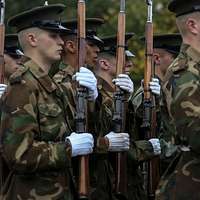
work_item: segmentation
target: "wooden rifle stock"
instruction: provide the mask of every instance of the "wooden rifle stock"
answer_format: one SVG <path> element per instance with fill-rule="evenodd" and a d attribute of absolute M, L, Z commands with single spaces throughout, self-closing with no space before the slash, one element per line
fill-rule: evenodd
<path fill-rule="evenodd" d="M 0 83 L 4 83 L 5 65 L 4 64 L 4 48 L 5 32 L 4 18 L 5 14 L 5 0 L 1 0 L 0 5 L 1 12 L 0 25 Z"/>
<path fill-rule="evenodd" d="M 146 46 L 146 57 L 145 62 L 146 60 L 144 71 L 144 106 L 143 119 L 142 128 L 144 129 L 145 133 L 145 139 L 148 139 L 157 137 L 156 134 L 156 125 L 157 127 L 156 120 L 156 109 L 155 96 L 151 94 L 149 86 L 149 83 L 154 76 L 153 51 L 153 32 L 152 11 L 152 0 L 147 0 L 148 10 L 148 17 L 145 30 Z M 157 158 L 153 158 L 152 160 L 143 164 L 144 183 L 145 189 L 147 193 L 148 197 L 148 199 L 152 199 L 153 200 L 155 197 L 155 191 L 160 178 L 159 171 L 159 159 Z"/>
<path fill-rule="evenodd" d="M 78 67 L 77 71 L 79 71 L 80 67 L 85 66 L 86 48 L 86 44 L 85 37 L 86 39 L 85 22 L 85 1 L 83 0 L 78 0 L 78 35 L 77 33 L 78 41 Z M 76 113 L 76 132 L 82 134 L 80 133 L 86 132 L 87 126 L 87 89 L 78 85 L 77 86 L 77 92 Z M 86 200 L 88 199 L 89 187 L 89 157 L 87 154 L 86 156 L 82 156 L 80 157 L 79 170 L 79 184 L 78 191 L 79 199 L 83 199 Z"/>
<path fill-rule="evenodd" d="M 116 76 L 123 73 L 124 69 L 125 61 L 125 22 L 126 18 L 125 13 L 125 0 L 120 0 L 120 11 L 118 17 L 118 24 L 117 45 L 117 61 Z M 127 199 L 127 153 L 125 152 L 120 152 L 116 153 L 116 175 L 115 192 L 118 199 Z M 114 128 L 114 132 L 119 133 L 123 132 L 125 131 L 126 111 L 126 100 L 125 93 L 121 89 L 116 87 L 116 91 L 114 95 L 114 109 L 113 118 Z"/>

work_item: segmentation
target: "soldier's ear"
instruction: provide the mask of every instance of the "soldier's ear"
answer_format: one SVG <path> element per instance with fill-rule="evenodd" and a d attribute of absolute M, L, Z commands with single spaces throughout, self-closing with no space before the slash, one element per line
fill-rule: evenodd
<path fill-rule="evenodd" d="M 28 42 L 32 47 L 36 47 L 37 45 L 37 41 L 38 41 L 35 33 L 33 33 L 29 32 L 31 33 L 26 33 L 26 39 Z"/>
<path fill-rule="evenodd" d="M 69 41 L 65 41 L 64 44 L 64 49 L 65 49 L 69 52 L 73 54 L 75 54 L 77 51 L 77 46 L 75 42 L 71 40 L 67 40 Z"/>
<path fill-rule="evenodd" d="M 195 35 L 199 34 L 200 30 L 200 26 L 198 21 L 194 18 L 190 17 L 192 18 L 188 18 L 186 21 L 186 25 L 190 33 L 193 33 L 191 34 Z"/>
<path fill-rule="evenodd" d="M 98 60 L 100 68 L 107 71 L 108 70 L 110 69 L 110 65 L 108 61 L 105 59 L 99 59 L 99 62 Z"/>
<path fill-rule="evenodd" d="M 153 53 L 153 57 L 155 65 L 160 65 L 160 54 L 158 53 Z"/>

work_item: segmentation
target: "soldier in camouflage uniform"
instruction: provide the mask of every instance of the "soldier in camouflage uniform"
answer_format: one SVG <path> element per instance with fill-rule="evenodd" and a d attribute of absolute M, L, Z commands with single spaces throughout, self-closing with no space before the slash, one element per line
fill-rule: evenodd
<path fill-rule="evenodd" d="M 8 80 L 11 74 L 15 72 L 19 67 L 19 63 L 21 63 L 22 59 L 23 53 L 20 51 L 18 42 L 18 38 L 16 34 L 7 34 L 5 37 L 5 44 L 4 53 L 5 71 L 4 80 L 4 84 L 0 84 L 0 97 L 1 97 L 7 86 L 8 82 Z"/>
<path fill-rule="evenodd" d="M 63 26 L 71 30 L 70 34 L 63 34 L 62 38 L 64 42 L 64 51 L 62 57 L 62 61 L 59 66 L 59 70 L 54 76 L 54 80 L 58 83 L 72 82 L 72 77 L 76 71 L 76 69 L 78 64 L 77 55 L 78 57 L 77 40 L 77 20 L 68 20 L 70 21 L 62 22 Z M 98 54 L 103 43 L 97 36 L 97 28 L 101 26 L 104 22 L 104 20 L 99 18 L 87 18 L 86 21 L 86 63 L 89 68 L 91 68 L 96 65 L 96 62 Z"/>
<path fill-rule="evenodd" d="M 155 67 L 155 75 L 159 80 L 160 84 L 162 85 L 163 80 L 167 70 L 169 66 L 177 56 L 179 52 L 182 41 L 180 34 L 164 34 L 160 35 L 154 35 L 153 40 L 153 56 Z M 161 169 L 161 175 L 165 171 L 168 165 L 175 154 L 177 148 L 174 144 L 175 129 L 167 111 L 166 104 L 163 98 L 162 99 L 162 94 L 156 98 L 157 102 L 156 108 L 157 118 L 157 135 L 161 142 L 162 150 L 162 154 L 160 155 L 161 161 L 160 165 Z M 141 133 L 141 129 L 140 127 L 143 115 L 143 89 L 141 86 L 137 91 L 132 98 L 132 100 L 135 112 L 135 123 L 137 128 Z M 144 40 L 144 38 L 141 39 Z"/>
<path fill-rule="evenodd" d="M 108 162 L 107 152 L 108 148 L 108 143 L 113 141 L 112 140 L 117 136 L 115 135 L 110 139 L 103 137 L 107 134 L 101 135 L 99 134 L 99 130 L 93 124 L 98 121 L 97 114 L 93 109 L 93 112 L 88 112 L 89 120 L 88 129 L 95 132 L 94 136 L 95 142 L 95 146 L 94 153 L 90 157 L 90 200 L 97 200 L 99 199 L 104 200 L 110 200 L 115 198 L 112 193 L 112 189 L 113 184 L 112 175 L 113 174 L 112 169 Z M 62 23 L 65 27 L 70 28 L 72 34 L 63 35 L 64 45 L 64 51 L 62 59 L 64 64 L 60 65 L 60 70 L 54 77 L 55 81 L 68 90 L 73 90 L 74 86 L 73 81 L 74 74 L 77 66 L 77 20 L 72 20 L 67 22 Z M 86 21 L 86 43 L 87 41 L 86 50 L 86 62 L 87 66 L 91 69 L 96 65 L 97 56 L 103 43 L 96 35 L 96 28 L 102 24 L 104 20 L 93 18 L 87 18 Z M 120 139 L 121 143 L 117 144 L 120 146 L 122 145 L 124 149 L 128 148 L 129 144 L 126 140 L 128 140 L 128 135 L 124 134 Z M 77 167 L 77 160 L 73 158 L 73 165 Z M 78 173 L 74 167 L 76 179 L 78 181 Z M 83 67 L 80 68 L 87 73 L 89 70 Z M 71 99 L 75 102 L 74 99 L 74 95 L 69 97 Z M 126 141 L 126 145 L 122 144 Z"/>
<path fill-rule="evenodd" d="M 72 78 L 75 73 L 77 69 L 76 70 L 78 63 L 77 55 L 78 57 L 77 42 L 77 20 L 70 20 L 62 23 L 63 26 L 69 29 L 70 29 L 70 33 L 64 34 L 63 33 L 62 38 L 64 42 L 64 47 L 63 45 L 64 50 L 62 56 L 62 60 L 58 66 L 57 70 L 57 66 L 50 72 L 50 76 L 52 76 L 55 81 L 67 90 L 69 91 L 68 93 L 71 104 L 75 107 L 75 101 L 74 97 L 75 95 L 74 90 L 75 92 L 75 86 L 73 83 Z M 86 29 L 87 27 L 86 36 L 86 62 L 87 66 L 93 66 L 97 63 L 96 62 L 97 55 L 100 50 L 99 48 L 102 46 L 103 42 L 97 37 L 96 33 L 97 27 L 101 26 L 104 22 L 102 19 L 91 18 L 87 18 L 89 19 L 86 19 Z M 80 70 L 86 71 L 87 74 L 88 69 L 81 68 Z"/>
<path fill-rule="evenodd" d="M 113 101 L 113 94 L 115 90 L 115 86 L 112 81 L 116 75 L 116 44 L 117 40 L 116 36 L 111 36 L 102 39 L 104 42 L 104 47 L 99 55 L 98 64 L 95 70 L 98 79 L 98 83 L 99 95 L 97 104 L 99 108 L 100 116 L 100 120 L 98 131 L 103 135 L 110 130 L 112 130 L 112 115 L 113 109 L 112 111 Z M 128 178 L 128 199 L 146 199 L 145 193 L 143 187 L 141 175 L 138 166 L 140 161 L 143 161 L 152 158 L 154 155 L 152 143 L 144 140 L 136 141 L 135 142 L 135 138 L 137 138 L 134 133 L 134 130 L 132 130 L 133 118 L 134 113 L 130 103 L 128 110 L 127 115 L 126 131 L 131 133 L 131 144 L 130 149 L 128 152 L 128 172 L 127 170 Z M 127 43 L 126 46 L 126 58 L 125 71 L 128 75 L 132 66 L 131 60 L 134 56 L 128 49 Z M 131 33 L 126 33 L 126 44 L 133 34 Z M 125 91 L 130 92 L 130 90 L 127 90 L 128 86 Z"/>
<path fill-rule="evenodd" d="M 30 199 L 59 200 L 64 199 L 68 200 L 75 199 L 76 194 L 71 167 L 71 158 L 80 155 L 85 155 L 91 153 L 93 149 L 93 137 L 90 133 L 77 134 L 73 132 L 73 128 L 69 122 L 74 120 L 65 91 L 64 91 L 48 76 L 48 72 L 54 62 L 60 60 L 62 51 L 63 42 L 59 34 L 69 32 L 57 22 L 60 17 L 60 13 L 64 10 L 65 6 L 61 4 L 37 7 L 22 13 L 10 19 L 8 23 L 11 26 L 17 28 L 20 43 L 25 55 L 30 59 L 11 76 L 9 85 L 6 92 L 3 97 L 1 125 L 1 154 L 10 171 L 2 190 L 0 199 L 11 200 L 22 199 L 20 200 Z M 88 77 L 93 84 L 96 81 L 95 77 Z M 96 93 L 89 89 L 90 93 Z"/>
<path fill-rule="evenodd" d="M 5 45 L 4 52 L 5 70 L 5 81 L 6 85 L 11 74 L 13 74 L 19 67 L 19 66 L 23 59 L 24 55 L 20 49 L 19 45 L 18 40 L 17 34 L 7 34 L 5 37 Z"/>
<path fill-rule="evenodd" d="M 18 39 L 17 34 L 7 34 L 5 37 L 4 57 L 5 68 L 4 75 L 4 83 L 1 83 L 0 85 L 0 99 L 1 97 L 2 95 L 6 89 L 9 81 L 9 77 L 20 67 L 20 63 L 22 62 L 23 54 L 19 48 Z M 3 174 L 1 170 L 0 172 L 1 176 L 1 181 L 0 188 L 5 180 L 9 170 L 8 169 L 5 165 L 1 165 L 0 163 L 0 171 L 2 166 L 5 169 L 2 169 L 4 173 Z M 0 117 L 1 115 L 1 105 L 2 103 L 1 98 L 0 100 Z M 2 160 L 1 160 L 0 161 L 2 164 Z M 0 155 L 0 160 L 1 158 L 1 156 Z"/>
<path fill-rule="evenodd" d="M 170 116 L 171 116 L 176 129 L 175 143 L 179 146 L 179 153 L 171 163 L 171 169 L 166 172 L 162 178 L 158 189 L 156 199 L 163 200 L 171 200 L 169 199 L 177 200 L 181 199 L 184 200 L 189 199 L 196 200 L 200 199 L 200 178 L 199 169 L 200 165 L 199 154 L 199 141 L 198 137 L 199 131 L 199 115 L 200 117 L 199 108 L 200 92 L 199 84 L 200 70 L 199 66 L 200 52 L 199 44 L 200 33 L 199 29 L 200 25 L 199 18 L 200 20 L 200 1 L 194 0 L 189 1 L 181 0 L 172 0 L 169 5 L 168 9 L 176 14 L 176 22 L 183 39 L 183 44 L 180 53 L 169 68 L 167 74 L 167 78 L 164 83 L 164 91 L 168 109 Z"/>

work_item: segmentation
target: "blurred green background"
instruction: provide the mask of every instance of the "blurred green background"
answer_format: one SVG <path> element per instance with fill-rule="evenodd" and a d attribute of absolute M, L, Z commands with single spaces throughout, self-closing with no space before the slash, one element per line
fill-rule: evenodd
<path fill-rule="evenodd" d="M 143 76 L 144 58 L 144 47 L 139 38 L 144 35 L 146 18 L 147 18 L 147 10 L 146 1 L 140 0 L 126 0 L 126 32 L 133 32 L 137 35 L 130 41 L 129 45 L 132 50 L 136 55 L 134 59 L 135 66 L 131 75 L 137 85 L 140 81 Z M 104 36 L 114 34 L 116 34 L 117 30 L 117 17 L 119 10 L 119 6 L 120 0 L 86 0 L 86 12 L 87 17 L 102 17 L 107 21 L 99 31 L 100 36 Z M 153 13 L 154 29 L 154 33 L 158 34 L 163 33 L 174 33 L 178 31 L 175 24 L 175 19 L 174 15 L 167 10 L 167 5 L 169 2 L 169 0 L 153 0 Z M 6 0 L 6 20 L 11 16 L 15 15 L 22 11 L 29 9 L 36 6 L 43 5 L 45 1 L 37 0 L 32 1 L 30 0 L 17 0 L 19 1 L 11 0 Z M 63 19 L 68 19 L 75 18 L 76 14 L 77 0 L 49 0 L 48 2 L 49 4 L 56 3 L 64 3 L 67 7 L 66 11 L 63 16 Z M 8 28 L 5 30 L 8 32 L 12 32 L 14 31 Z"/>

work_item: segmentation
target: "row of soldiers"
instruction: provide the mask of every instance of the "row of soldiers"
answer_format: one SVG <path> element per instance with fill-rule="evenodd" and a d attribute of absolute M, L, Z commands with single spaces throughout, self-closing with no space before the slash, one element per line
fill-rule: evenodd
<path fill-rule="evenodd" d="M 127 191 L 126 198 L 140 200 L 148 198 L 145 190 L 140 165 L 145 162 L 159 155 L 162 176 L 155 195 L 155 199 L 200 199 L 199 188 L 198 128 L 199 112 L 198 106 L 199 78 L 199 20 L 200 0 L 172 0 L 169 5 L 169 10 L 176 13 L 178 27 L 181 34 L 154 35 L 154 52 L 153 52 L 156 76 L 150 81 L 150 90 L 156 96 L 157 124 L 158 138 L 144 139 L 141 125 L 143 109 L 143 83 L 135 93 L 133 83 L 129 76 L 130 71 L 133 66 L 132 59 L 135 55 L 128 49 L 128 40 L 134 37 L 132 33 L 126 33 L 126 52 L 125 73 L 116 76 L 116 62 L 117 36 L 111 36 L 100 39 L 97 35 L 97 28 L 103 24 L 103 19 L 86 18 L 86 63 L 88 67 L 81 67 L 78 73 L 76 69 L 78 64 L 77 33 L 77 20 L 72 20 L 65 22 L 59 22 L 60 15 L 66 7 L 61 4 L 55 4 L 42 6 L 31 9 L 9 19 L 8 25 L 17 29 L 17 35 L 6 35 L 4 55 L 6 82 L 0 85 L 1 99 L 1 199 L 10 200 L 23 199 L 79 199 L 77 191 L 79 173 L 78 168 L 80 156 L 89 154 L 90 185 L 89 190 L 89 199 L 96 200 L 117 200 L 118 198 L 115 194 L 116 174 L 113 159 L 113 152 L 127 151 Z M 126 120 L 126 133 L 115 133 L 112 125 L 113 107 L 113 95 L 115 91 L 115 87 L 119 87 L 126 93 L 128 106 Z M 88 89 L 88 132 L 79 134 L 75 130 L 76 87 L 76 83 Z M 17 47 L 18 39 L 23 52 Z"/>

